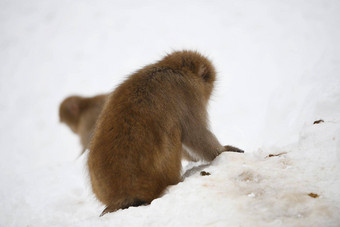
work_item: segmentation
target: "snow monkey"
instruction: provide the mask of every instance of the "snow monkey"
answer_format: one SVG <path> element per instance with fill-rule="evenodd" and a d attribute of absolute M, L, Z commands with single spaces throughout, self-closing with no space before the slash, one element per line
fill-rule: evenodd
<path fill-rule="evenodd" d="M 81 143 L 83 148 L 82 153 L 87 149 L 95 124 L 105 102 L 107 95 L 103 94 L 92 97 L 71 96 L 65 99 L 61 104 L 59 110 L 59 115 L 60 121 L 64 123 L 70 127 L 72 131 L 80 136 Z"/>
<path fill-rule="evenodd" d="M 223 151 L 244 152 L 232 146 L 222 146 L 208 128 L 207 117 L 207 105 L 215 80 L 215 69 L 209 60 L 197 52 L 189 51 L 176 51 L 155 63 L 142 68 L 130 76 L 110 94 L 99 117 L 89 149 L 88 165 L 90 178 L 93 191 L 96 196 L 106 207 L 101 215 L 131 206 L 137 206 L 149 203 L 162 195 L 167 186 L 176 184 L 180 181 L 182 145 L 190 149 L 195 156 L 202 160 L 211 161 Z"/>
<path fill-rule="evenodd" d="M 100 113 L 104 105 L 105 101 L 108 96 L 107 94 L 103 94 L 92 97 L 71 96 L 65 99 L 60 106 L 59 111 L 60 121 L 66 124 L 70 127 L 72 131 L 80 136 L 82 147 L 83 148 L 81 154 L 88 148 L 88 145 L 93 132 L 94 127 Z M 190 153 L 183 148 L 182 154 L 182 158 L 188 161 L 198 161 L 198 159 L 190 155 Z"/>

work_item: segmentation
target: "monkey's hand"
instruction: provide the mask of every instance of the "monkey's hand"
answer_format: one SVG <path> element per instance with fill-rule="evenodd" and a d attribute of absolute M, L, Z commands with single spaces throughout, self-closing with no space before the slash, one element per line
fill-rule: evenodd
<path fill-rule="evenodd" d="M 231 145 L 226 145 L 225 147 L 224 145 L 225 152 L 233 152 L 244 153 L 244 151 L 236 147 L 230 146 Z"/>

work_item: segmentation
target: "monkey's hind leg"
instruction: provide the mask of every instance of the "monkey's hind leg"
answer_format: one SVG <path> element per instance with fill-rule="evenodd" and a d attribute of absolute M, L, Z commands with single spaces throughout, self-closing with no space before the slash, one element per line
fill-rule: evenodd
<path fill-rule="evenodd" d="M 226 152 L 233 152 L 244 153 L 244 151 L 236 147 L 230 146 L 231 145 L 226 145 L 225 147 L 224 145 L 225 151 Z"/>
<path fill-rule="evenodd" d="M 146 205 L 150 203 L 148 203 L 138 199 L 134 200 L 134 201 L 130 203 L 126 203 L 118 208 L 116 207 L 118 206 L 110 206 L 110 205 L 105 208 L 102 212 L 99 217 L 101 217 L 107 213 L 109 213 L 117 211 L 119 209 L 126 209 L 130 207 L 130 206 L 137 207 L 142 205 Z"/>

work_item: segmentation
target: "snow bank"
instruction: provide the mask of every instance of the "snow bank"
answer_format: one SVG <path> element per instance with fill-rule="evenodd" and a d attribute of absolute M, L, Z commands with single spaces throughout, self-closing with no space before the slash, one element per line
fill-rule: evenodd
<path fill-rule="evenodd" d="M 329 122 L 324 122 L 319 124 L 312 124 L 302 130 L 299 142 L 286 147 L 276 148 L 264 148 L 252 153 L 239 154 L 235 153 L 223 153 L 210 164 L 199 163 L 195 164 L 189 162 L 184 170 L 190 172 L 183 182 L 169 188 L 163 197 L 155 200 L 148 206 L 134 207 L 106 215 L 100 218 L 99 214 L 104 207 L 95 200 L 87 182 L 86 173 L 86 154 L 74 162 L 33 172 L 23 176 L 24 182 L 20 182 L 21 186 L 12 191 L 10 196 L 5 199 L 12 205 L 3 210 L 7 215 L 2 217 L 4 225 L 21 226 L 25 225 L 44 226 L 48 225 L 57 226 L 107 226 L 111 225 L 126 226 L 241 226 L 338 226 L 340 222 L 339 211 L 340 191 L 339 150 L 339 123 Z M 202 175 L 200 171 L 204 171 L 211 175 Z M 26 189 L 23 194 L 22 188 Z"/>

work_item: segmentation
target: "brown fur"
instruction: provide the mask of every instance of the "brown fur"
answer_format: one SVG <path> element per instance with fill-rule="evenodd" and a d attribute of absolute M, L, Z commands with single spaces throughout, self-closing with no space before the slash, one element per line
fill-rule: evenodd
<path fill-rule="evenodd" d="M 88 162 L 89 172 L 93 191 L 97 198 L 107 206 L 102 214 L 131 206 L 136 206 L 149 203 L 154 199 L 160 196 L 168 185 L 177 184 L 180 180 L 182 144 L 189 148 L 202 160 L 211 161 L 222 152 L 226 150 L 217 140 L 208 128 L 206 107 L 215 82 L 215 71 L 210 61 L 196 52 L 188 51 L 179 51 L 171 54 L 154 64 L 145 67 L 133 74 L 110 95 L 99 118 L 90 147 Z"/>
<path fill-rule="evenodd" d="M 64 123 L 70 127 L 72 131 L 80 136 L 81 143 L 83 148 L 82 153 L 87 149 L 94 127 L 100 113 L 104 105 L 107 95 L 98 95 L 96 96 L 87 98 L 79 96 L 71 96 L 65 99 L 61 104 L 59 110 L 59 115 L 60 121 Z"/>
<path fill-rule="evenodd" d="M 83 148 L 81 153 L 83 153 L 88 147 L 89 142 L 92 135 L 95 124 L 102 109 L 108 95 L 99 95 L 87 98 L 78 96 L 71 96 L 65 99 L 60 106 L 59 113 L 60 117 L 60 121 L 68 125 L 72 131 L 80 136 L 81 142 Z M 182 158 L 188 161 L 196 162 L 198 159 L 191 156 L 188 151 L 183 148 L 182 154 Z"/>

